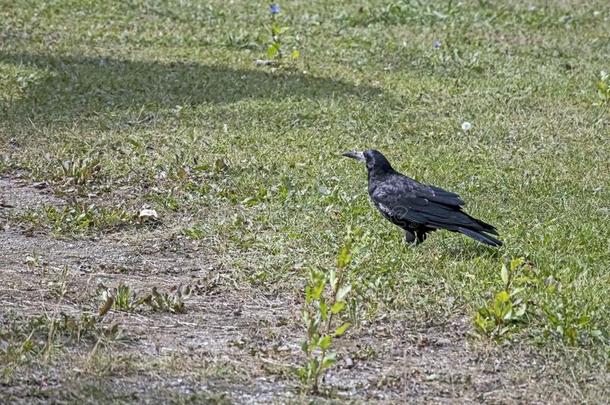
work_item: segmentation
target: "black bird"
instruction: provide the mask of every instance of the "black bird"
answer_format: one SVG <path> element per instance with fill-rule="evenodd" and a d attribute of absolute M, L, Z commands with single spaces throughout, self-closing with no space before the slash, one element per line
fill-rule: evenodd
<path fill-rule="evenodd" d="M 434 186 L 422 184 L 394 170 L 389 162 L 383 154 L 376 150 L 368 150 L 363 152 L 353 151 L 343 153 L 343 155 L 366 163 L 368 175 L 368 190 L 371 200 L 384 217 L 396 225 L 404 229 L 406 233 L 405 238 L 406 242 L 418 244 L 425 240 L 428 232 L 443 229 L 464 234 L 484 244 L 496 247 L 502 245 L 501 241 L 487 234 L 499 235 L 494 227 L 469 215 L 462 210 L 464 202 L 458 195 Z"/>

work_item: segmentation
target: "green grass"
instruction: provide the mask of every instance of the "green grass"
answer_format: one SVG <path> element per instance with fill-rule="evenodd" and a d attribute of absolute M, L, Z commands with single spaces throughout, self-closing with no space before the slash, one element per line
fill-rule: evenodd
<path fill-rule="evenodd" d="M 347 5 L 340 1 L 286 2 L 278 19 L 289 28 L 283 47 L 300 50 L 300 57 L 277 68 L 255 66 L 254 59 L 266 59 L 268 4 L 132 0 L 121 2 L 68 1 L 32 2 L 16 0 L 0 7 L 0 174 L 47 182 L 51 190 L 69 203 L 66 207 L 41 206 L 11 219 L 13 223 L 49 231 L 56 237 L 82 237 L 154 231 L 136 221 L 138 209 L 146 205 L 158 211 L 162 229 L 173 238 L 186 238 L 229 270 L 235 284 L 246 283 L 263 292 L 299 295 L 310 268 L 330 268 L 350 226 L 363 229 L 353 253 L 353 276 L 359 285 L 360 317 L 371 322 L 381 316 L 421 324 L 464 316 L 470 320 L 502 287 L 500 272 L 504 260 L 520 256 L 532 263 L 531 281 L 525 293 L 532 312 L 511 331 L 509 345 L 538 347 L 541 352 L 577 347 L 594 360 L 589 370 L 608 368 L 610 288 L 610 181 L 608 177 L 610 110 L 598 93 L 601 71 L 610 69 L 610 8 L 606 1 L 460 2 L 373 1 Z M 344 150 L 378 148 L 406 175 L 458 192 L 467 202 L 469 212 L 497 226 L 505 246 L 493 251 L 455 234 L 437 232 L 415 250 L 404 246 L 402 233 L 376 213 L 368 201 L 364 169 L 339 155 Z M 463 121 L 472 122 L 472 131 L 461 131 Z"/>

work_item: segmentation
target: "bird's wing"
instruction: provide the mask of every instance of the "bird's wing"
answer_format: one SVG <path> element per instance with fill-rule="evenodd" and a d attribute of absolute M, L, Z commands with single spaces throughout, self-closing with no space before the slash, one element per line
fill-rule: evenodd
<path fill-rule="evenodd" d="M 472 226 L 472 219 L 461 211 L 461 207 L 464 203 L 457 194 L 448 192 L 436 187 L 432 188 L 405 177 L 397 177 L 387 179 L 379 184 L 371 194 L 371 198 L 382 213 L 397 224 L 408 222 L 423 224 L 441 228 L 451 228 L 455 226 Z"/>
<path fill-rule="evenodd" d="M 451 192 L 445 190 L 439 187 L 422 185 L 418 183 L 418 185 L 425 189 L 421 193 L 428 196 L 431 190 L 431 196 L 427 197 L 430 201 L 434 201 L 443 204 L 451 206 L 462 206 L 465 204 L 458 194 Z"/>

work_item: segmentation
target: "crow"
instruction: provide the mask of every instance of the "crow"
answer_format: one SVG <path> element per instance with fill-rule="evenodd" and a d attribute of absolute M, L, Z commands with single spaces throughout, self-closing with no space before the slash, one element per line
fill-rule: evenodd
<path fill-rule="evenodd" d="M 502 242 L 488 234 L 498 235 L 495 227 L 469 215 L 462 210 L 464 202 L 459 195 L 434 186 L 422 184 L 394 170 L 389 162 L 383 154 L 376 150 L 367 150 L 363 152 L 353 151 L 343 153 L 344 156 L 366 163 L 368 175 L 368 193 L 373 203 L 386 219 L 405 230 L 405 242 L 416 245 L 424 241 L 428 233 L 440 229 L 461 233 L 482 243 L 494 247 L 501 246 Z"/>

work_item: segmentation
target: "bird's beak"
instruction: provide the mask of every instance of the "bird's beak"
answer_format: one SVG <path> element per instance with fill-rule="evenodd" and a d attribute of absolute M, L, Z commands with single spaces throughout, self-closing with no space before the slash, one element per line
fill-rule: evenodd
<path fill-rule="evenodd" d="M 365 158 L 363 153 L 358 151 L 349 151 L 342 154 L 342 156 L 343 156 L 355 159 L 359 162 L 365 162 Z"/>

